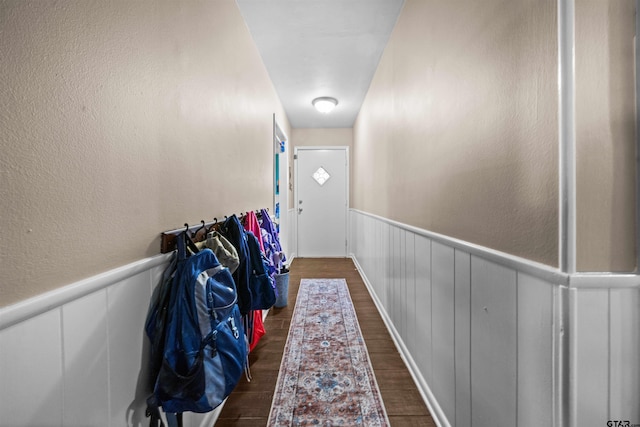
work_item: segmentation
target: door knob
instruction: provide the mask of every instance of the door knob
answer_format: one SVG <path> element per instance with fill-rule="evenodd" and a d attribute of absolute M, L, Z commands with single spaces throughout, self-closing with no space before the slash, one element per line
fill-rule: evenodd
<path fill-rule="evenodd" d="M 302 208 L 298 208 L 298 214 L 299 214 L 304 210 Z"/>

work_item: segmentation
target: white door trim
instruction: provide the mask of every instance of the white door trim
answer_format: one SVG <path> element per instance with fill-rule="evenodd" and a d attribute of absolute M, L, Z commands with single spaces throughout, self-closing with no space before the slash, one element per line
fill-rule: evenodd
<path fill-rule="evenodd" d="M 636 58 L 635 68 L 636 80 L 636 152 L 640 154 L 640 0 L 636 0 L 636 32 L 635 36 Z M 636 164 L 636 257 L 637 265 L 635 272 L 640 274 L 640 189 L 640 157 L 637 157 Z"/>
<path fill-rule="evenodd" d="M 345 257 L 347 257 L 350 249 L 349 245 L 350 227 L 349 215 L 350 199 L 350 167 L 349 146 L 294 146 L 294 153 L 293 161 L 294 165 L 294 212 L 296 232 L 296 238 L 294 243 L 295 247 L 295 253 L 299 255 L 299 251 L 298 242 L 300 234 L 299 235 L 298 220 L 298 203 L 299 197 L 298 190 L 299 186 L 298 169 L 298 164 L 297 160 L 299 151 L 326 150 L 341 150 L 345 151 L 346 171 L 346 188 L 345 223 L 346 242 L 345 253 Z"/>
<path fill-rule="evenodd" d="M 289 237 L 292 233 L 292 225 L 289 221 L 289 157 L 291 150 L 289 146 L 289 139 L 287 135 L 279 124 L 274 113 L 273 118 L 273 142 L 274 146 L 273 173 L 274 178 L 273 187 L 273 210 L 272 215 L 276 216 L 276 204 L 279 204 L 279 216 L 276 220 L 279 226 L 279 240 L 286 257 L 288 258 L 291 254 L 290 239 Z M 279 176 L 275 177 L 275 155 L 279 154 Z M 279 194 L 276 196 L 276 179 L 279 179 L 280 183 Z M 280 152 L 280 142 L 284 142 L 285 146 L 284 154 Z"/>

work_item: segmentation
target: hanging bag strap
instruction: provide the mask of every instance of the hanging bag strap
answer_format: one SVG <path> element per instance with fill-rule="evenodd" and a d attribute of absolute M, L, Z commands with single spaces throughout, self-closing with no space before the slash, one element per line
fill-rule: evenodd
<path fill-rule="evenodd" d="M 178 261 L 184 261 L 189 255 L 186 249 L 188 249 L 194 254 L 199 252 L 198 248 L 186 231 L 182 231 L 178 236 L 177 241 L 177 247 Z"/>
<path fill-rule="evenodd" d="M 199 251 L 185 230 L 177 237 L 177 255 L 176 259 L 178 264 L 187 259 L 187 252 L 186 248 L 188 245 L 192 252 L 194 247 L 195 249 L 194 254 Z M 182 427 L 182 413 L 164 413 L 167 421 L 167 427 Z M 159 422 L 160 427 L 164 427 L 164 424 L 160 416 L 158 404 L 154 410 L 149 411 L 151 418 L 151 426 L 156 427 Z"/>
<path fill-rule="evenodd" d="M 180 234 L 176 240 L 177 240 L 177 256 L 178 262 L 184 261 L 187 258 L 185 244 L 185 238 L 186 232 L 185 232 L 180 233 Z"/>

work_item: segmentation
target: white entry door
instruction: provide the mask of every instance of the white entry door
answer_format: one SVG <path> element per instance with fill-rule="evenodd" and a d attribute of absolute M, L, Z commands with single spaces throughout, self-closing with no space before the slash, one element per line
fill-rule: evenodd
<path fill-rule="evenodd" d="M 296 195 L 295 206 L 297 217 L 297 251 L 299 257 L 346 257 L 348 192 L 348 152 L 346 147 L 306 148 L 300 147 L 295 150 L 297 154 L 296 165 Z"/>

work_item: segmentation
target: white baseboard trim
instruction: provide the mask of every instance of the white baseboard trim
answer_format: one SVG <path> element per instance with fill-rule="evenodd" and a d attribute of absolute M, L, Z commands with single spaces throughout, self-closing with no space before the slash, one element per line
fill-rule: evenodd
<path fill-rule="evenodd" d="M 365 273 L 354 254 L 350 254 L 350 257 L 353 261 L 364 282 L 367 289 L 393 340 L 419 391 L 432 416 L 438 427 L 451 427 L 442 409 L 435 398 L 426 381 L 420 372 L 415 362 L 400 336 L 375 292 Z"/>

